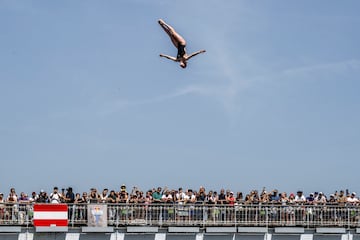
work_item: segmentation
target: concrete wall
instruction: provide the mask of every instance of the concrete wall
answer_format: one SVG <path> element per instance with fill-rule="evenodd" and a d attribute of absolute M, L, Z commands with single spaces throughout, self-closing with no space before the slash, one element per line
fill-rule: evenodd
<path fill-rule="evenodd" d="M 113 229 L 92 229 L 72 228 L 65 232 L 57 232 L 50 228 L 48 232 L 44 231 L 38 232 L 33 228 L 22 228 L 12 229 L 17 232 L 9 232 L 11 229 L 0 230 L 0 240 L 360 240 L 360 233 L 359 229 L 348 230 L 340 228 L 312 229 L 296 228 L 271 228 L 267 229 L 259 228 L 239 228 L 234 231 L 229 231 L 232 229 L 226 228 L 198 229 L 196 228 L 165 228 L 163 229 L 147 227 L 143 227 L 133 228 Z M 147 232 L 140 232 L 141 229 L 147 230 Z"/>

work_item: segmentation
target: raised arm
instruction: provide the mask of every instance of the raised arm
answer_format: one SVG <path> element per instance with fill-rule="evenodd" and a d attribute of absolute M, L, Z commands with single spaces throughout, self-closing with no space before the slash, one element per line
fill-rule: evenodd
<path fill-rule="evenodd" d="M 188 60 L 193 57 L 201 53 L 205 53 L 207 51 L 205 50 L 200 50 L 198 51 L 193 53 L 186 57 L 188 58 L 185 60 Z"/>
<path fill-rule="evenodd" d="M 170 60 L 176 61 L 177 59 L 174 57 L 168 55 L 162 54 L 160 54 L 160 57 L 164 57 Z"/>

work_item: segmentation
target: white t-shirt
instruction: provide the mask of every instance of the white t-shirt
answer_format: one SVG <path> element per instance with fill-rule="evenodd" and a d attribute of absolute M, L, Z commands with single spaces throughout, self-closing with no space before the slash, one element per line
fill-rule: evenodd
<path fill-rule="evenodd" d="M 60 203 L 61 195 L 60 193 L 52 193 L 50 196 L 51 203 Z"/>
<path fill-rule="evenodd" d="M 185 196 L 186 196 L 184 192 L 180 192 L 176 194 L 176 197 L 178 201 L 181 200 L 181 201 L 184 200 Z"/>
<path fill-rule="evenodd" d="M 295 198 L 295 202 L 305 202 L 306 200 L 305 196 L 303 195 L 300 196 L 296 195 Z"/>
<path fill-rule="evenodd" d="M 348 197 L 347 200 L 348 203 L 357 203 L 358 201 L 359 200 L 355 197 Z"/>
<path fill-rule="evenodd" d="M 165 194 L 162 195 L 162 200 L 166 201 L 174 199 L 173 198 L 171 194 L 165 195 L 167 194 Z"/>

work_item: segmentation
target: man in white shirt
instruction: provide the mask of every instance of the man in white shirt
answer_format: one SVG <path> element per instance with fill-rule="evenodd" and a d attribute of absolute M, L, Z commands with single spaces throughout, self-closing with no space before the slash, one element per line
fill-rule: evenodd
<path fill-rule="evenodd" d="M 182 188 L 180 187 L 178 190 L 177 194 L 176 192 L 176 202 L 180 204 L 182 204 L 184 202 L 186 194 L 184 193 Z"/>
<path fill-rule="evenodd" d="M 64 196 L 60 195 L 62 194 L 58 192 L 58 187 L 54 187 L 54 189 L 52 193 L 50 195 L 50 203 L 61 203 L 62 197 Z"/>
<path fill-rule="evenodd" d="M 353 193 L 347 198 L 347 203 L 352 204 L 350 205 L 354 205 L 358 203 L 359 203 L 359 199 L 356 197 L 356 193 L 355 192 L 351 192 Z"/>
<path fill-rule="evenodd" d="M 305 196 L 304 196 L 302 191 L 300 189 L 299 192 L 298 190 L 294 200 L 296 203 L 301 204 L 306 202 L 306 200 Z"/>

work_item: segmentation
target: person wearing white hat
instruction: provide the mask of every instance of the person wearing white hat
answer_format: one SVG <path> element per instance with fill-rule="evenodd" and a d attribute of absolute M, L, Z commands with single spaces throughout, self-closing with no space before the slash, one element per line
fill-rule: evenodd
<path fill-rule="evenodd" d="M 347 203 L 353 205 L 357 204 L 358 202 L 359 204 L 359 200 L 356 196 L 356 193 L 355 192 L 351 192 L 353 193 L 347 198 Z"/>
<path fill-rule="evenodd" d="M 320 205 L 325 205 L 327 201 L 326 197 L 325 196 L 322 192 L 319 192 L 318 195 L 314 200 L 315 204 Z"/>

